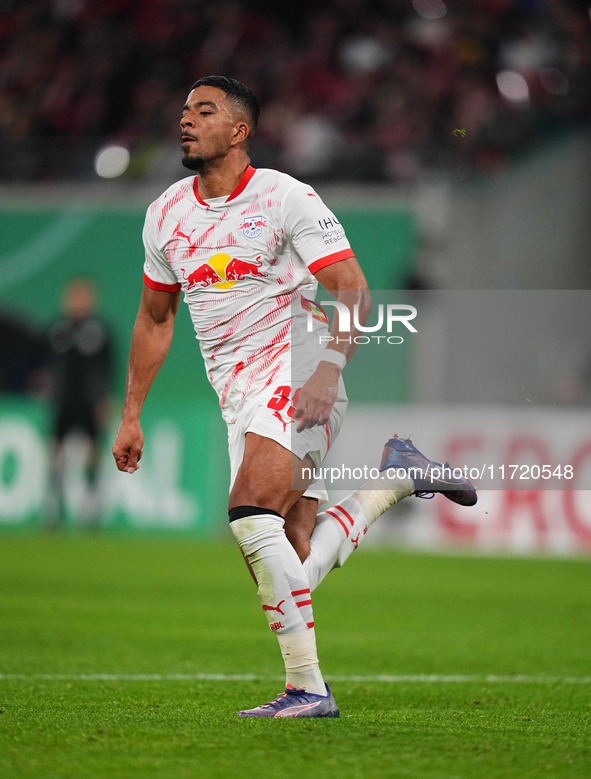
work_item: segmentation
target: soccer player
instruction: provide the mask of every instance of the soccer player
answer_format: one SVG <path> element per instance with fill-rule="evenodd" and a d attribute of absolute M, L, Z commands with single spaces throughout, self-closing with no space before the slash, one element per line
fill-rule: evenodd
<path fill-rule="evenodd" d="M 433 465 L 408 442 L 394 437 L 386 444 L 381 469 L 399 468 L 402 478 L 382 478 L 318 515 L 318 501 L 327 499 L 322 485 L 304 478 L 303 468 L 317 468 L 339 431 L 347 403 L 341 372 L 355 346 L 346 339 L 326 349 L 319 338 L 301 343 L 310 309 L 317 312 L 316 323 L 328 335 L 328 326 L 312 303 L 318 281 L 351 311 L 356 304 L 362 324 L 371 307 L 367 284 L 339 222 L 311 187 L 275 170 L 252 168 L 247 151 L 260 114 L 257 99 L 248 87 L 228 77 L 212 76 L 198 80 L 190 90 L 180 121 L 183 164 L 198 174 L 174 184 L 148 208 L 143 236 L 146 253 L 143 294 L 133 334 L 122 420 L 113 450 L 118 469 L 132 474 L 139 466 L 144 440 L 140 425 L 141 406 L 169 348 L 181 289 L 188 305 L 210 381 L 218 395 L 228 429 L 231 476 L 229 511 L 230 526 L 257 584 L 259 601 L 280 646 L 286 669 L 286 691 L 270 703 L 240 712 L 239 716 L 284 717 L 337 717 L 339 710 L 318 666 L 311 592 L 331 569 L 343 563 L 378 516 L 400 499 L 423 490 L 440 491 L 460 503 L 475 503 L 475 489 L 465 480 L 446 482 L 427 478 Z M 411 477 L 410 466 L 418 466 L 418 476 Z M 339 332 L 336 316 L 330 332 Z"/>

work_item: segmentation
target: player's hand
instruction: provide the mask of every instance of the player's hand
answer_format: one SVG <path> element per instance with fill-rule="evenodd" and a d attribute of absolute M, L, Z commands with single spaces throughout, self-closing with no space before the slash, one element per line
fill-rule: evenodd
<path fill-rule="evenodd" d="M 139 422 L 128 422 L 122 421 L 120 425 L 112 451 L 118 469 L 124 472 L 133 473 L 140 467 L 139 464 L 143 452 L 144 436 Z"/>
<path fill-rule="evenodd" d="M 296 431 L 300 432 L 311 427 L 325 425 L 328 421 L 332 408 L 337 397 L 340 369 L 332 363 L 326 362 L 321 362 L 313 374 L 299 391 L 295 410 L 293 417 L 300 421 Z"/>

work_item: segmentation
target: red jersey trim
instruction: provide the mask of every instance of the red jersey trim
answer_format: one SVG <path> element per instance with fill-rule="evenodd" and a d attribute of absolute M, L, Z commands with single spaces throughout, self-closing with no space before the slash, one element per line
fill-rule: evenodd
<path fill-rule="evenodd" d="M 234 199 L 243 192 L 257 170 L 250 165 L 246 169 L 240 181 L 235 189 L 228 197 L 225 202 L 229 202 Z M 199 196 L 198 184 L 198 176 L 196 176 L 193 181 L 193 192 L 198 203 L 207 208 L 211 207 Z"/>
<path fill-rule="evenodd" d="M 194 180 L 193 181 L 193 191 L 196 199 L 198 203 L 207 208 L 209 208 L 209 205 L 200 197 L 198 189 L 198 176 L 195 176 Z"/>
<path fill-rule="evenodd" d="M 243 192 L 255 173 L 256 169 L 250 165 L 246 169 L 238 185 L 235 189 L 226 200 L 226 203 L 234 199 Z"/>
<path fill-rule="evenodd" d="M 314 274 L 323 268 L 335 263 L 351 258 L 355 258 L 355 256 L 351 249 L 345 249 L 338 252 L 328 255 L 313 262 L 308 268 L 310 272 Z"/>
<path fill-rule="evenodd" d="M 170 284 L 166 284 L 152 280 L 144 273 L 143 279 L 145 284 L 152 289 L 162 291 L 166 291 L 170 292 L 177 291 L 181 289 L 181 283 Z"/>

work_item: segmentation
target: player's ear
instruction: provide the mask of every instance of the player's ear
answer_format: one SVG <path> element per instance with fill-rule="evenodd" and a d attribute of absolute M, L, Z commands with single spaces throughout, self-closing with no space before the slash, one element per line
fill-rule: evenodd
<path fill-rule="evenodd" d="M 238 122 L 234 128 L 234 134 L 231 142 L 233 146 L 244 142 L 248 140 L 250 136 L 250 128 L 246 122 Z"/>

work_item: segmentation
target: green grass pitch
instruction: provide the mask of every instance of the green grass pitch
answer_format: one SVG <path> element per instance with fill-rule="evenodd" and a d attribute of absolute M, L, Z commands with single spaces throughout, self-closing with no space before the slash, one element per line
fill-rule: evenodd
<path fill-rule="evenodd" d="M 200 544 L 193 540 L 73 535 L 54 537 L 3 535 L 0 542 L 0 777 L 17 777 L 122 777 L 350 777 L 581 777 L 591 775 L 591 561 L 491 559 L 404 554 L 386 550 L 361 550 L 342 570 L 333 572 L 314 594 L 314 606 L 321 663 L 341 710 L 339 720 L 243 720 L 235 711 L 267 701 L 282 689 L 281 658 L 238 550 L 229 542 Z"/>

